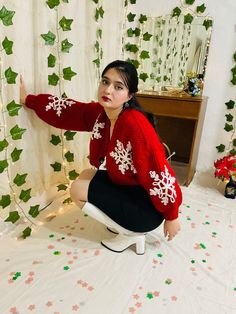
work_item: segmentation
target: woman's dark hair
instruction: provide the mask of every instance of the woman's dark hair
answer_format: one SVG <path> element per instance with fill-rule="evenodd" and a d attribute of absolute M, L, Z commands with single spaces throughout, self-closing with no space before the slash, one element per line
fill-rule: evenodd
<path fill-rule="evenodd" d="M 112 68 L 116 69 L 118 71 L 122 78 L 126 87 L 128 88 L 129 92 L 132 96 L 132 97 L 128 102 L 124 104 L 123 108 L 124 110 L 127 108 L 132 108 L 137 110 L 143 113 L 147 118 L 154 128 L 156 131 L 157 123 L 156 119 L 153 114 L 146 112 L 143 109 L 140 105 L 136 97 L 135 98 L 135 94 L 138 90 L 138 75 L 137 71 L 135 67 L 132 63 L 125 61 L 120 60 L 116 60 L 108 64 L 105 68 L 102 73 L 102 78 L 108 70 Z"/>

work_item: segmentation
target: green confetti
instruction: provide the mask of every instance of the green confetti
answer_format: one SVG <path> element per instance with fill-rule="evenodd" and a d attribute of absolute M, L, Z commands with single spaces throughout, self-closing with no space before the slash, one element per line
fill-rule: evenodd
<path fill-rule="evenodd" d="M 208 225 L 211 223 L 207 221 L 206 220 L 205 224 Z"/>
<path fill-rule="evenodd" d="M 200 243 L 200 247 L 204 249 L 206 249 L 206 246 L 202 243 Z"/>
<path fill-rule="evenodd" d="M 206 260 L 204 259 L 201 261 L 204 263 L 206 263 Z"/>
<path fill-rule="evenodd" d="M 54 237 L 54 234 L 50 234 L 49 237 L 52 238 Z"/>
<path fill-rule="evenodd" d="M 191 263 L 194 264 L 195 262 L 195 260 L 191 260 Z"/>
<path fill-rule="evenodd" d="M 158 253 L 157 255 L 158 257 L 162 257 L 164 255 L 162 253 Z"/>
<path fill-rule="evenodd" d="M 236 286 L 233 290 L 236 292 Z"/>
<path fill-rule="evenodd" d="M 214 236 L 218 234 L 216 232 L 212 232 L 212 236 L 213 234 Z"/>
<path fill-rule="evenodd" d="M 56 251 L 52 254 L 56 255 L 60 255 L 62 253 L 60 251 Z"/>
<path fill-rule="evenodd" d="M 64 269 L 65 270 L 69 270 L 69 266 L 64 266 L 63 270 Z"/>
<path fill-rule="evenodd" d="M 66 238 L 64 237 L 60 238 L 63 240 Z"/>
<path fill-rule="evenodd" d="M 16 272 L 13 278 L 13 280 L 15 280 L 19 277 L 21 276 L 21 272 Z"/>
<path fill-rule="evenodd" d="M 165 283 L 169 285 L 172 283 L 172 280 L 169 278 L 165 280 Z"/>
<path fill-rule="evenodd" d="M 185 206 L 188 208 L 190 208 L 190 205 Z"/>
<path fill-rule="evenodd" d="M 188 221 L 192 219 L 188 217 L 187 219 Z"/>
<path fill-rule="evenodd" d="M 147 296 L 146 297 L 150 299 L 154 298 L 153 297 L 153 294 L 151 293 L 147 293 Z"/>

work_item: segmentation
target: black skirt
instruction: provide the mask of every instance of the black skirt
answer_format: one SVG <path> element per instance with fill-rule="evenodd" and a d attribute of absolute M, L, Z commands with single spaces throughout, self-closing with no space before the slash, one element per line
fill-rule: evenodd
<path fill-rule="evenodd" d="M 119 185 L 112 182 L 109 177 L 107 171 L 103 170 L 98 170 L 90 183 L 88 193 L 88 201 L 97 207 L 114 221 L 118 224 L 127 229 L 136 232 L 147 232 L 156 229 L 162 222 L 164 218 L 162 214 L 156 210 L 147 192 L 142 186 L 136 185 Z"/>

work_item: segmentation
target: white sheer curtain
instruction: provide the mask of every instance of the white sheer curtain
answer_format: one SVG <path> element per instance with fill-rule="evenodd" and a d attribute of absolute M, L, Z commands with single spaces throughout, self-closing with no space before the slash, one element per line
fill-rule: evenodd
<path fill-rule="evenodd" d="M 4 26 L 1 22 L 0 43 L 6 37 L 13 42 L 13 54 L 7 55 L 4 50 L 0 50 L 1 64 L 1 113 L 1 123 L 0 142 L 7 136 L 10 145 L 0 153 L 0 160 L 7 158 L 9 164 L 8 169 L 0 174 L 0 196 L 7 194 L 19 193 L 19 188 L 13 184 L 12 191 L 12 182 L 17 174 L 27 174 L 24 190 L 31 188 L 32 203 L 35 195 L 46 201 L 54 196 L 56 191 L 55 185 L 66 182 L 66 173 L 73 169 L 78 173 L 89 164 L 88 158 L 88 146 L 89 134 L 78 132 L 75 136 L 73 141 L 63 141 L 64 148 L 50 144 L 52 134 L 61 136 L 64 132 L 49 126 L 37 118 L 33 111 L 21 108 L 18 116 L 10 117 L 6 110 L 7 104 L 14 100 L 19 104 L 19 75 L 23 76 L 28 93 L 51 93 L 59 96 L 61 92 L 65 92 L 68 97 L 81 101 L 87 101 L 96 100 L 98 78 L 96 66 L 93 60 L 97 58 L 96 51 L 94 45 L 97 37 L 96 33 L 98 28 L 102 29 L 102 35 L 100 39 L 101 48 L 103 52 L 101 63 L 101 68 L 114 59 L 122 58 L 122 32 L 124 4 L 123 0 L 112 1 L 108 0 L 99 0 L 97 4 L 91 0 L 70 0 L 66 3 L 61 1 L 57 9 L 49 9 L 45 0 L 1 0 L 0 9 L 4 6 L 7 10 L 15 11 L 12 21 L 14 25 Z M 78 74 L 69 81 L 62 81 L 60 86 L 48 86 L 48 75 L 58 71 L 58 67 L 62 68 L 69 67 Z M 49 31 L 56 34 L 60 42 L 66 38 L 73 45 L 68 53 L 57 53 L 61 45 L 56 43 L 52 46 L 46 45 L 41 35 Z M 65 163 L 63 155 L 68 150 L 74 153 L 75 161 L 71 163 L 66 162 L 61 172 L 54 172 L 50 164 L 56 162 Z M 11 128 L 16 125 L 26 130 L 21 139 L 13 141 L 9 135 Z M 58 22 L 63 16 L 73 20 L 70 31 L 58 30 Z M 15 84 L 7 84 L 4 74 L 9 67 L 18 74 Z M 11 153 L 15 147 L 23 150 L 20 159 L 13 164 L 11 160 Z M 55 68 L 48 68 L 48 57 L 50 53 L 57 57 L 57 62 Z M 3 210 L 0 206 L 0 217 L 5 218 L 10 210 L 14 210 L 14 201 L 11 206 Z M 103 7 L 104 13 L 103 18 L 94 19 L 96 8 Z"/>

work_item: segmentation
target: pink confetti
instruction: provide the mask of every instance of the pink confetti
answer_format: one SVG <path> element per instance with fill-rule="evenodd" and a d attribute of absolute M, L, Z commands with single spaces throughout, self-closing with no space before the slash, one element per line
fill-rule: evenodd
<path fill-rule="evenodd" d="M 191 223 L 191 227 L 193 230 L 196 226 L 196 224 L 195 223 Z"/>
<path fill-rule="evenodd" d="M 18 314 L 16 307 L 12 307 L 11 309 L 10 307 L 10 313 L 14 314 Z"/>
<path fill-rule="evenodd" d="M 8 282 L 10 284 L 14 283 L 14 280 L 13 279 L 9 279 Z"/>
<path fill-rule="evenodd" d="M 49 245 L 48 248 L 49 249 L 54 249 L 54 246 L 53 245 Z"/>
<path fill-rule="evenodd" d="M 172 296 L 171 299 L 173 301 L 177 301 L 177 297 L 176 296 Z"/>
<path fill-rule="evenodd" d="M 134 313 L 136 311 L 134 307 L 130 307 L 129 310 L 130 313 Z"/>
<path fill-rule="evenodd" d="M 68 255 L 71 255 L 73 253 L 69 251 L 65 253 Z"/>
<path fill-rule="evenodd" d="M 155 297 L 159 297 L 160 296 L 160 292 L 158 291 L 154 291 L 153 294 Z"/>
<path fill-rule="evenodd" d="M 77 305 L 73 305 L 72 308 L 73 311 L 78 311 L 79 310 L 79 306 Z"/>
<path fill-rule="evenodd" d="M 196 243 L 194 247 L 194 249 L 199 250 L 197 249 L 201 249 L 200 245 L 197 243 Z"/>
<path fill-rule="evenodd" d="M 138 302 L 135 304 L 137 308 L 141 308 L 142 307 L 142 303 L 140 302 Z"/>
<path fill-rule="evenodd" d="M 100 254 L 100 250 L 98 249 L 96 249 L 94 253 L 94 256 L 98 256 Z"/>
<path fill-rule="evenodd" d="M 68 261 L 68 264 L 73 264 L 74 262 L 75 261 L 72 260 Z"/>
<path fill-rule="evenodd" d="M 76 239 L 72 239 L 73 244 L 74 243 L 78 241 Z"/>
<path fill-rule="evenodd" d="M 138 294 L 134 294 L 136 295 L 133 295 L 134 300 L 135 299 L 139 299 L 140 298 Z"/>
<path fill-rule="evenodd" d="M 32 305 L 29 305 L 28 309 L 31 311 L 33 311 L 35 309 L 35 305 L 34 304 L 30 304 Z"/>
<path fill-rule="evenodd" d="M 34 276 L 35 273 L 33 272 L 29 272 L 28 276 L 29 275 L 30 276 Z"/>
<path fill-rule="evenodd" d="M 88 288 L 89 291 L 93 291 L 94 289 L 94 287 L 90 286 Z"/>
<path fill-rule="evenodd" d="M 46 304 L 47 307 L 51 307 L 53 304 L 53 302 L 52 301 L 48 301 Z"/>

